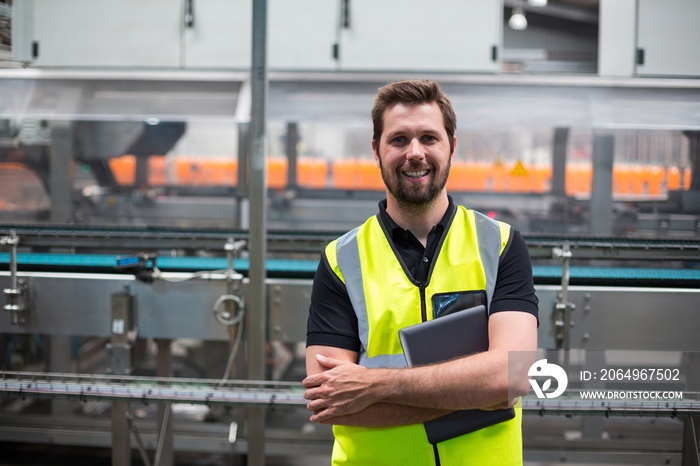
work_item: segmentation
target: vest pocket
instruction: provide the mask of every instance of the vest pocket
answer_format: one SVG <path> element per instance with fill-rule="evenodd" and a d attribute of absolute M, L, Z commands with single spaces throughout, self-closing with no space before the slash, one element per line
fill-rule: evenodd
<path fill-rule="evenodd" d="M 472 291 L 464 291 L 440 293 L 435 293 L 431 298 L 433 314 L 432 318 L 436 318 L 479 305 L 486 306 L 487 302 L 486 292 L 483 290 L 474 290 Z"/>

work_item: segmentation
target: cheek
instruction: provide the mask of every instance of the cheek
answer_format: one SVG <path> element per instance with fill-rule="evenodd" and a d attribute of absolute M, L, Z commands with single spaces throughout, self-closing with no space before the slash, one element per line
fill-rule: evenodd
<path fill-rule="evenodd" d="M 398 164 L 397 157 L 394 157 L 391 151 L 384 150 L 379 158 L 378 162 L 379 166 L 388 169 L 392 169 Z"/>

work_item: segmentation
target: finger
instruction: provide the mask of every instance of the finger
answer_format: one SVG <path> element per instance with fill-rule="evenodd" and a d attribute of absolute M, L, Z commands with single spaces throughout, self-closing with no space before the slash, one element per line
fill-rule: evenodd
<path fill-rule="evenodd" d="M 302 386 L 305 388 L 310 388 L 315 386 L 315 385 L 311 377 L 308 377 L 302 380 Z"/>
<path fill-rule="evenodd" d="M 302 386 L 306 388 L 313 388 L 317 387 L 321 385 L 321 381 L 319 377 L 317 375 L 313 375 L 313 376 L 306 377 L 302 382 Z"/>
<path fill-rule="evenodd" d="M 310 421 L 313 422 L 318 423 L 322 423 L 332 418 L 333 416 L 332 410 L 328 409 L 324 409 L 314 412 L 314 414 L 310 416 Z"/>
<path fill-rule="evenodd" d="M 314 412 L 317 412 L 322 410 L 327 409 L 327 407 L 323 401 L 324 400 L 313 400 L 306 405 L 307 410 Z"/>
<path fill-rule="evenodd" d="M 307 390 L 304 394 L 304 398 L 307 400 L 312 401 L 316 399 L 318 399 L 321 397 L 313 390 Z"/>

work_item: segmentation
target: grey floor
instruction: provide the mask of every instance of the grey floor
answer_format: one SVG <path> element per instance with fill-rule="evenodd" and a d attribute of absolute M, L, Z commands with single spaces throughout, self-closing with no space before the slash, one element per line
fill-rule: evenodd
<path fill-rule="evenodd" d="M 679 419 L 619 418 L 604 419 L 600 417 L 586 418 L 524 416 L 523 424 L 526 466 L 546 466 L 550 465 L 589 466 L 595 465 L 612 466 L 639 466 L 653 464 L 680 465 L 680 454 L 683 424 Z M 0 442 L 0 466 L 52 465 L 61 466 L 111 466 L 111 451 L 107 448 L 95 448 L 40 444 Z M 245 466 L 245 459 L 239 455 L 216 453 L 188 453 L 179 451 L 175 453 L 175 466 Z M 265 466 L 330 466 L 330 456 L 314 454 L 299 456 L 268 456 Z M 283 427 L 283 419 L 296 426 L 303 424 L 296 418 L 279 418 L 276 423 Z M 144 464 L 135 449 L 132 453 L 132 466 L 140 466 Z M 153 452 L 149 452 L 151 464 Z"/>
<path fill-rule="evenodd" d="M 64 446 L 9 443 L 0 443 L 0 466 L 107 466 L 111 465 L 111 455 L 110 450 L 103 448 L 71 447 Z M 178 452 L 175 457 L 175 466 L 245 466 L 244 458 L 218 454 L 190 454 Z M 293 457 L 267 457 L 266 466 L 330 466 L 330 457 L 323 455 L 309 455 Z M 552 466 L 565 464 L 571 466 L 639 466 L 665 463 L 651 463 L 646 461 L 642 463 L 601 463 L 597 462 L 579 463 L 565 461 L 545 462 L 536 462 L 526 461 L 524 466 Z M 135 454 L 132 458 L 132 466 L 140 466 L 144 464 L 139 456 Z M 665 464 L 680 464 L 677 460 Z"/>

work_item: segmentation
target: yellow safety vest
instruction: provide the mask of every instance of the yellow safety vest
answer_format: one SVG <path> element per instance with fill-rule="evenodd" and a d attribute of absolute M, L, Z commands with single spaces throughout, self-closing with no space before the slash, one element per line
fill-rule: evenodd
<path fill-rule="evenodd" d="M 437 311 L 434 306 L 441 296 L 484 290 L 488 308 L 495 286 L 499 257 L 510 238 L 510 225 L 493 220 L 477 212 L 458 206 L 443 242 L 436 255 L 428 283 L 424 285 L 413 282 L 401 265 L 376 216 L 328 245 L 325 252 L 332 270 L 344 282 L 357 317 L 361 347 L 358 363 L 366 367 L 406 367 L 397 330 L 433 318 Z M 423 423 L 396 427 L 382 428 L 344 426 L 336 425 L 333 429 L 335 440 L 332 457 L 333 465 L 436 465 L 434 446 L 427 441 Z M 522 465 L 521 409 L 517 409 L 514 419 L 436 444 L 441 466 L 488 465 L 500 466 Z"/>

